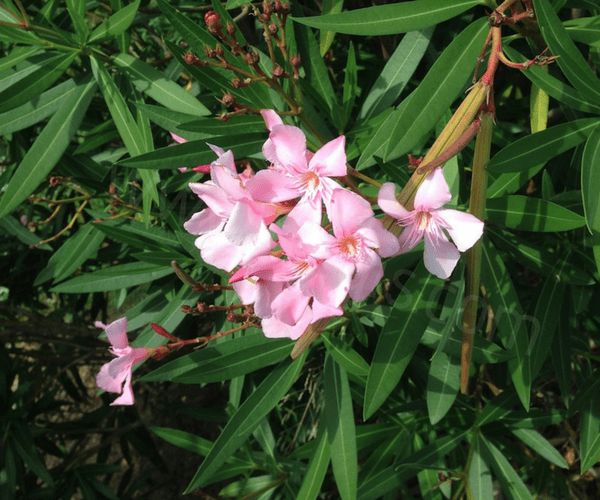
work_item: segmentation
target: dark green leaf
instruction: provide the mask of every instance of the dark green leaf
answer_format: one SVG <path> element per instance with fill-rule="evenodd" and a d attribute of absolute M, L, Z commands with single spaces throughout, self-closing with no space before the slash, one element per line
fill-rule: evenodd
<path fill-rule="evenodd" d="M 426 398 L 429 418 L 432 425 L 434 425 L 442 419 L 452 406 L 458 394 L 460 383 L 460 360 L 449 355 L 443 352 L 437 352 L 431 362 L 427 386 Z"/>
<path fill-rule="evenodd" d="M 210 118 L 186 122 L 179 125 L 179 128 L 186 131 L 197 132 L 205 134 L 209 137 L 228 136 L 233 136 L 255 132 L 261 132 L 266 135 L 267 130 L 264 121 L 261 117 L 249 116 L 238 116 L 225 121 L 214 118 Z"/>
<path fill-rule="evenodd" d="M 532 429 L 512 429 L 511 432 L 525 444 L 551 463 L 559 467 L 567 469 L 569 468 L 565 460 L 559 452 L 538 432 Z"/>
<path fill-rule="evenodd" d="M 316 28 L 347 34 L 376 36 L 400 33 L 422 29 L 449 19 L 458 15 L 479 3 L 477 0 L 419 0 L 387 5 L 379 5 L 374 7 L 310 18 L 302 18 L 294 17 L 294 21 Z"/>
<path fill-rule="evenodd" d="M 590 231 L 600 231 L 600 191 L 597 186 L 600 186 L 600 127 L 596 127 L 591 133 L 585 146 L 581 163 L 581 180 L 583 204 L 584 208 L 586 224 Z"/>
<path fill-rule="evenodd" d="M 306 500 L 316 500 L 321 490 L 321 487 L 327 471 L 330 461 L 331 452 L 327 433 L 327 429 L 325 425 L 321 425 L 318 431 L 315 446 L 309 462 L 307 470 L 296 498 Z"/>
<path fill-rule="evenodd" d="M 329 353 L 337 363 L 339 363 L 344 369 L 350 373 L 360 377 L 367 377 L 369 370 L 369 366 L 362 356 L 348 345 L 344 340 L 336 336 L 334 336 L 326 332 L 321 336 Z"/>
<path fill-rule="evenodd" d="M 131 25 L 140 5 L 140 0 L 137 0 L 132 3 L 120 9 L 114 14 L 107 18 L 104 22 L 94 29 L 89 38 L 87 43 L 99 43 L 116 37 L 125 31 Z"/>

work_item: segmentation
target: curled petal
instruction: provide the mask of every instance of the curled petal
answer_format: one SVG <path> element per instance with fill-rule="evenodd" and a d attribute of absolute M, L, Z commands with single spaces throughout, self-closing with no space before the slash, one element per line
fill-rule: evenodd
<path fill-rule="evenodd" d="M 436 276 L 442 279 L 447 279 L 452 273 L 460 257 L 460 254 L 457 249 L 443 234 L 438 238 L 433 237 L 427 232 L 425 235 L 425 241 L 424 262 L 427 269 Z"/>
<path fill-rule="evenodd" d="M 261 114 L 265 122 L 267 128 L 270 132 L 277 125 L 283 125 L 283 122 L 280 116 L 273 110 L 261 110 Z"/>
<path fill-rule="evenodd" d="M 384 183 L 378 194 L 378 204 L 382 211 L 395 219 L 401 219 L 406 216 L 409 212 L 397 201 L 395 191 L 395 183 Z"/>
<path fill-rule="evenodd" d="M 122 318 L 118 319 L 108 325 L 105 329 L 108 339 L 113 347 L 116 349 L 124 349 L 130 346 L 127 339 L 127 317 Z"/>

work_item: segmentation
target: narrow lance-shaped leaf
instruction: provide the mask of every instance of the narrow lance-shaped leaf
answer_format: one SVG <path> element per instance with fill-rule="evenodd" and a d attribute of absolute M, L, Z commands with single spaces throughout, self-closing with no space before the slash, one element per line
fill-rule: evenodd
<path fill-rule="evenodd" d="M 243 403 L 224 428 L 207 457 L 202 463 L 188 487 L 185 493 L 189 493 L 206 483 L 231 455 L 235 451 L 245 442 L 254 429 L 279 401 L 291 386 L 297 377 L 303 365 L 306 353 L 293 362 L 289 357 L 275 368 Z"/>
<path fill-rule="evenodd" d="M 308 18 L 302 18 L 294 17 L 294 21 L 316 28 L 347 34 L 375 36 L 402 33 L 422 29 L 447 20 L 458 15 L 479 3 L 478 0 L 421 0 L 405 2 L 398 4 L 382 5 L 340 13 Z"/>
<path fill-rule="evenodd" d="M 315 449 L 311 457 L 307 470 L 296 498 L 307 500 L 316 500 L 319 493 L 329 465 L 331 453 L 326 427 L 322 422 L 317 432 L 316 444 Z"/>
<path fill-rule="evenodd" d="M 325 406 L 324 410 L 331 452 L 331 458 L 334 477 L 342 500 L 355 500 L 357 496 L 357 480 L 358 466 L 354 418 L 351 397 L 346 372 L 332 357 L 328 356 L 325 362 L 324 374 Z"/>
<path fill-rule="evenodd" d="M 370 369 L 365 392 L 364 419 L 368 419 L 383 403 L 396 386 L 410 361 L 429 322 L 426 312 L 426 308 L 431 307 L 430 300 L 435 287 L 440 285 L 439 279 L 429 273 L 422 262 L 406 283 L 397 299 L 380 335 Z"/>
<path fill-rule="evenodd" d="M 0 202 L 0 219 L 15 208 L 32 193 L 56 164 L 66 149 L 78 128 L 91 101 L 96 84 L 89 75 L 80 80 L 78 86 L 65 103 L 54 115 L 28 151 L 11 180 Z"/>
<path fill-rule="evenodd" d="M 140 4 L 140 0 L 137 0 L 132 3 L 124 7 L 109 17 L 91 33 L 87 43 L 99 43 L 118 36 L 126 30 L 132 23 L 136 14 Z"/>

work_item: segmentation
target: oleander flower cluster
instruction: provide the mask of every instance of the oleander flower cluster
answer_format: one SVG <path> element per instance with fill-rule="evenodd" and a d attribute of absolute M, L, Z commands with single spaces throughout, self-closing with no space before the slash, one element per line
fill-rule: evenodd
<path fill-rule="evenodd" d="M 305 136 L 301 129 L 285 124 L 273 110 L 265 110 L 261 112 L 270 134 L 261 151 L 270 167 L 255 173 L 249 169 L 238 173 L 232 152 L 210 145 L 218 158 L 210 165 L 210 180 L 202 183 L 191 183 L 190 187 L 208 206 L 184 224 L 185 229 L 198 237 L 195 242 L 205 262 L 232 274 L 230 281 L 243 304 L 253 304 L 266 336 L 297 339 L 309 325 L 321 319 L 343 315 L 342 305 L 348 297 L 355 301 L 364 301 L 384 276 L 381 259 L 412 249 L 421 239 L 425 238 L 425 262 L 430 271 L 446 279 L 458 261 L 459 253 L 474 244 L 481 235 L 483 223 L 471 215 L 453 210 L 439 210 L 449 199 L 449 191 L 440 169 L 429 177 L 418 192 L 414 211 L 408 212 L 395 199 L 393 184 L 385 184 L 381 191 L 379 202 L 382 209 L 406 228 L 399 239 L 384 228 L 368 201 L 358 194 L 345 188 L 336 180 L 347 175 L 345 137 L 341 136 L 329 142 L 314 153 L 307 150 Z M 459 248 L 451 244 L 442 230 L 447 230 Z"/>

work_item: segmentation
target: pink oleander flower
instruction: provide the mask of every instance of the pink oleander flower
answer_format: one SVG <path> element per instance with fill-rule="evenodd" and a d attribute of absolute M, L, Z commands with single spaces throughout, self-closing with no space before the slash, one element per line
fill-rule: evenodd
<path fill-rule="evenodd" d="M 263 148 L 263 155 L 272 164 L 271 168 L 259 172 L 248 182 L 247 187 L 256 200 L 266 202 L 281 202 L 300 198 L 297 205 L 288 216 L 286 230 L 293 231 L 297 230 L 303 221 L 310 220 L 316 223 L 321 223 L 323 203 L 329 213 L 332 193 L 342 187 L 330 177 L 339 177 L 347 175 L 345 147 L 345 137 L 341 136 L 326 144 L 313 154 L 306 149 L 306 138 L 302 130 L 295 126 L 284 125 L 279 117 L 270 110 L 263 110 L 262 114 L 271 133 Z"/>
<path fill-rule="evenodd" d="M 334 235 L 329 234 L 320 226 L 311 222 L 305 222 L 298 232 L 298 236 L 303 242 L 317 248 L 311 255 L 317 259 L 323 259 L 319 266 L 308 272 L 302 283 L 302 290 L 306 295 L 315 297 L 320 303 L 337 308 L 348 294 L 353 301 L 364 301 L 377 285 L 384 275 L 380 257 L 388 257 L 396 253 L 399 248 L 397 239 L 383 227 L 382 222 L 376 219 L 369 203 L 357 194 L 340 188 L 332 194 L 330 219 Z"/>
<path fill-rule="evenodd" d="M 200 166 L 197 166 L 192 168 L 193 171 L 200 173 L 209 173 L 210 171 L 210 165 L 204 165 Z M 170 134 L 174 140 L 178 143 L 183 143 L 187 142 L 187 140 L 171 132 L 170 133 Z M 181 172 L 185 172 L 187 171 L 187 167 L 181 167 L 177 169 Z"/>
<path fill-rule="evenodd" d="M 412 249 L 423 239 L 425 240 L 424 262 L 427 269 L 439 278 L 446 279 L 450 276 L 460 258 L 460 254 L 473 246 L 482 235 L 484 223 L 471 214 L 451 209 L 440 209 L 452 199 L 441 168 L 436 168 L 423 182 L 416 194 L 414 202 L 414 210 L 409 211 L 399 204 L 395 195 L 395 184 L 385 183 L 380 190 L 377 203 L 386 214 L 396 219 L 398 224 L 405 228 L 399 237 L 400 249 L 399 253 L 405 253 Z M 444 231 L 448 232 L 454 243 L 450 242 Z"/>
<path fill-rule="evenodd" d="M 111 344 L 109 351 L 117 357 L 108 363 L 104 364 L 97 376 L 96 382 L 98 387 L 106 391 L 121 394 L 111 405 L 131 405 L 135 402 L 131 385 L 132 371 L 132 366 L 143 361 L 152 355 L 152 349 L 146 348 L 132 348 L 129 344 L 127 338 L 127 318 L 123 317 L 111 323 L 107 326 L 100 322 L 96 322 L 94 326 L 104 329 Z"/>

